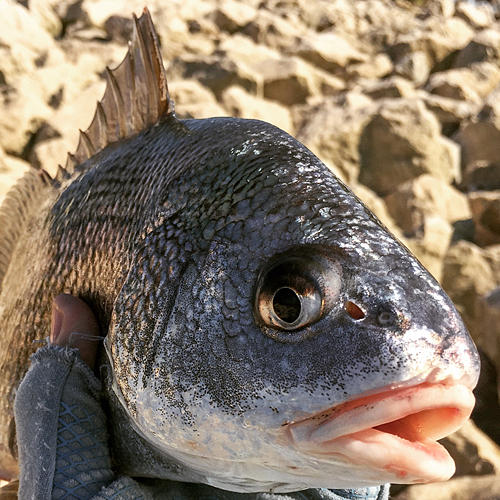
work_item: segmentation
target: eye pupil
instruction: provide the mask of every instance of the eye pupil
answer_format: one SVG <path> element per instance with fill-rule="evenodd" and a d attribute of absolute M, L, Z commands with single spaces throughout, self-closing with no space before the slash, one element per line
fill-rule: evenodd
<path fill-rule="evenodd" d="M 285 287 L 278 290 L 275 294 L 273 300 L 273 306 L 275 314 L 285 323 L 292 323 L 299 318 L 301 310 L 301 302 L 296 292 L 290 288 Z"/>

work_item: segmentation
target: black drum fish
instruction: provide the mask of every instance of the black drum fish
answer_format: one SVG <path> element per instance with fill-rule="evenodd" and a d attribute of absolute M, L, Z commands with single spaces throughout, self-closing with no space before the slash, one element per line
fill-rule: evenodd
<path fill-rule="evenodd" d="M 34 341 L 49 335 L 51 303 L 59 293 L 70 293 L 86 300 L 99 317 L 105 338 L 101 363 L 116 472 L 208 484 L 238 492 L 288 492 L 314 487 L 340 488 L 393 483 L 413 483 L 446 480 L 454 473 L 454 462 L 437 440 L 458 429 L 471 413 L 479 368 L 478 352 L 452 302 L 421 264 L 398 242 L 356 196 L 309 150 L 280 129 L 261 121 L 227 118 L 178 120 L 175 116 L 153 24 L 147 11 L 136 22 L 127 58 L 116 70 L 107 72 L 108 87 L 89 130 L 81 134 L 79 148 L 53 179 L 45 172 L 30 173 L 8 194 L 0 215 L 0 374 L 0 471 L 6 479 L 17 474 L 12 406 L 17 386 L 27 368 Z"/>

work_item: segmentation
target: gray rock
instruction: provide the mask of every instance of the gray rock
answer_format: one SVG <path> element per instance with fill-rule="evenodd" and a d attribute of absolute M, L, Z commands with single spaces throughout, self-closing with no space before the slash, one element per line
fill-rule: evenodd
<path fill-rule="evenodd" d="M 352 63 L 367 62 L 369 58 L 368 55 L 362 52 L 347 39 L 333 32 L 322 32 L 324 33 L 309 34 L 301 39 L 299 43 L 291 49 L 292 53 L 302 58 L 324 70 L 333 73 L 342 73 L 347 66 Z"/>
<path fill-rule="evenodd" d="M 422 485 L 415 485 L 411 486 L 401 493 L 394 497 L 394 500 L 425 500 L 429 499 L 436 500 L 496 500 L 500 497 L 500 476 L 496 475 L 487 475 L 489 476 L 471 477 L 464 477 L 450 480 L 446 483 L 442 483 Z"/>
<path fill-rule="evenodd" d="M 455 12 L 455 16 L 464 20 L 474 28 L 485 28 L 491 25 L 494 20 L 494 12 L 490 5 L 486 4 L 474 4 L 464 1 L 460 1 L 456 3 Z"/>
<path fill-rule="evenodd" d="M 250 5 L 232 0 L 224 0 L 213 12 L 211 16 L 218 28 L 231 34 L 235 33 L 239 31 L 256 17 L 257 11 Z"/>
<path fill-rule="evenodd" d="M 476 300 L 492 290 L 496 285 L 494 274 L 483 250 L 472 243 L 464 241 L 460 241 L 451 246 L 444 259 L 443 268 L 442 285 L 459 310 L 474 339 L 476 340 Z"/>
<path fill-rule="evenodd" d="M 293 135 L 294 131 L 290 110 L 276 102 L 256 97 L 249 94 L 241 87 L 237 86 L 232 86 L 225 90 L 222 95 L 222 103 L 230 116 L 243 118 L 256 119 L 268 122 Z"/>
<path fill-rule="evenodd" d="M 399 75 L 413 81 L 415 85 L 419 86 L 424 84 L 428 79 L 431 69 L 429 58 L 423 51 L 417 51 L 405 55 L 398 60 L 394 67 L 394 72 Z"/>
<path fill-rule="evenodd" d="M 493 474 L 500 474 L 500 447 L 480 430 L 476 426 L 471 420 L 468 420 L 461 429 L 441 441 L 454 460 L 456 465 L 456 470 L 455 477 L 467 475 L 474 476 Z"/>
<path fill-rule="evenodd" d="M 345 88 L 344 83 L 334 76 L 314 67 L 297 57 L 283 57 L 279 59 L 266 59 L 251 65 L 251 69 L 258 75 L 262 83 L 262 96 L 267 99 L 277 101 L 287 106 L 304 103 L 309 97 L 324 94 L 334 94 Z"/>
<path fill-rule="evenodd" d="M 496 62 L 500 61 L 500 31 L 497 29 L 488 29 L 478 32 L 467 46 L 466 46 L 459 52 L 454 61 L 453 66 L 457 68 L 462 67 L 470 67 L 473 63 L 488 62 Z"/>
<path fill-rule="evenodd" d="M 361 135 L 366 125 L 377 108 L 369 98 L 359 93 L 349 92 L 344 95 L 333 98 L 325 99 L 316 106 L 297 109 L 298 119 L 296 120 L 297 138 L 323 160 L 329 167 L 338 169 L 342 177 L 348 182 L 357 182 L 360 168 L 359 144 Z"/>
<path fill-rule="evenodd" d="M 491 92 L 493 91 L 500 82 L 500 70 L 496 65 L 486 62 L 485 63 L 477 64 L 472 68 L 459 68 L 432 74 L 424 89 L 429 92 L 444 97 L 461 100 L 466 100 L 474 102 L 479 102 Z"/>
<path fill-rule="evenodd" d="M 411 82 L 398 76 L 393 76 L 386 79 L 369 81 L 364 84 L 360 82 L 363 88 L 363 92 L 374 99 L 408 97 L 415 97 L 415 87 Z"/>
<path fill-rule="evenodd" d="M 500 244 L 500 191 L 477 191 L 468 194 L 473 219 L 475 224 L 475 233 L 474 240 L 477 245 L 482 246 L 486 246 L 496 244 Z"/>
<path fill-rule="evenodd" d="M 440 217 L 451 224 L 459 220 L 466 220 L 471 218 L 471 211 L 466 195 L 444 182 L 428 174 L 424 174 L 403 184 L 395 191 L 384 199 L 389 213 L 398 226 L 407 234 L 417 233 L 428 217 Z"/>
<path fill-rule="evenodd" d="M 363 132 L 360 143 L 361 163 L 359 181 L 380 195 L 385 196 L 396 190 L 403 183 L 424 173 L 428 173 L 450 184 L 457 177 L 459 170 L 458 146 L 441 135 L 440 125 L 434 115 L 427 110 L 422 100 L 410 99 L 389 99 L 382 102 L 378 112 L 367 125 Z"/>

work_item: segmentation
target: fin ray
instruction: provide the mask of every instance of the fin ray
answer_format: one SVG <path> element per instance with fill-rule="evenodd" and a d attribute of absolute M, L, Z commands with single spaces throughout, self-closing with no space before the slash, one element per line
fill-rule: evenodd
<path fill-rule="evenodd" d="M 139 19 L 134 14 L 134 29 L 128 52 L 120 65 L 113 70 L 106 69 L 107 86 L 103 97 L 97 105 L 95 114 L 91 124 L 85 132 L 80 131 L 80 139 L 75 153 L 69 156 L 66 165 L 63 169 L 69 174 L 79 165 L 112 143 L 124 138 L 130 137 L 142 131 L 162 118 L 170 114 L 175 116 L 173 105 L 169 97 L 166 75 L 160 51 L 158 38 L 149 11 L 145 8 L 143 13 Z M 58 172 L 58 177 L 64 176 L 63 172 Z"/>
<path fill-rule="evenodd" d="M 47 188 L 52 186 L 52 180 L 46 172 L 42 171 L 37 171 L 33 169 L 27 172 L 11 189 L 7 194 L 0 208 L 0 291 L 2 287 L 2 282 L 10 263 L 16 244 L 28 221 L 33 210 L 37 208 L 39 204 L 45 197 Z"/>

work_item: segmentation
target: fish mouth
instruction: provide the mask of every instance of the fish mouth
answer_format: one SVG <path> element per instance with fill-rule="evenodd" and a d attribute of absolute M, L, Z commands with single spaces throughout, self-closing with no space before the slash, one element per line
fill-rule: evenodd
<path fill-rule="evenodd" d="M 470 388 L 460 384 L 436 384 L 424 383 L 412 387 L 395 389 L 356 399 L 298 421 L 286 423 L 286 429 L 296 449 L 319 458 L 336 457 L 342 456 L 354 465 L 377 472 L 377 477 L 389 482 L 406 484 L 444 481 L 450 478 L 455 470 L 454 461 L 438 440 L 458 430 L 469 417 L 474 406 L 475 398 Z"/>

